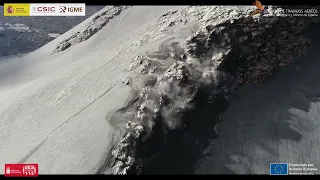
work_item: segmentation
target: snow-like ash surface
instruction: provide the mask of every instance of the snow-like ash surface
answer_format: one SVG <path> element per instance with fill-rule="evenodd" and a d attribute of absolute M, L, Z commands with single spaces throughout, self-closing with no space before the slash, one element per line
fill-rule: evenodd
<path fill-rule="evenodd" d="M 134 6 L 124 10 L 110 21 L 101 29 L 88 39 L 71 47 L 64 51 L 52 54 L 57 45 L 77 32 L 82 32 L 95 16 L 89 18 L 66 33 L 61 35 L 49 43 L 33 52 L 19 57 L 9 57 L 0 61 L 0 118 L 1 124 L 0 129 L 0 142 L 2 146 L 0 158 L 0 163 L 39 163 L 39 174 L 89 174 L 94 174 L 104 162 L 113 142 L 119 139 L 119 131 L 109 123 L 113 113 L 126 104 L 131 95 L 130 83 L 127 85 L 121 82 L 135 74 L 127 70 L 131 59 L 138 54 L 137 49 L 132 48 L 131 43 L 139 38 L 140 33 L 145 32 L 145 28 L 163 13 L 175 8 L 171 6 L 154 7 L 150 6 Z M 126 52 L 131 48 L 131 53 Z M 117 122 L 121 123 L 121 119 Z"/>
<path fill-rule="evenodd" d="M 120 7 L 114 6 L 106 6 L 96 14 L 91 17 L 90 19 L 90 23 L 86 24 L 86 26 L 81 30 L 75 33 L 70 37 L 61 42 L 60 43 L 53 52 L 54 53 L 66 50 L 67 49 L 73 45 L 77 43 L 79 43 L 88 39 L 105 26 L 109 21 L 111 19 L 120 14 L 122 10 L 127 8 L 129 6 L 118 6 Z"/>
<path fill-rule="evenodd" d="M 126 8 L 115 6 L 104 9 L 66 33 L 61 35 L 48 44 L 29 54 L 20 57 L 10 58 L 0 61 L 0 117 L 2 124 L 0 128 L 0 141 L 3 145 L 0 155 L 0 163 L 39 163 L 39 172 L 48 174 L 67 173 L 108 173 L 117 174 L 148 173 L 153 164 L 158 161 L 170 138 L 178 134 L 185 125 L 185 121 L 202 120 L 197 117 L 190 118 L 194 109 L 200 106 L 207 110 L 219 101 L 226 101 L 229 93 L 240 84 L 264 80 L 273 70 L 275 66 L 287 65 L 293 60 L 280 51 L 296 52 L 295 56 L 303 55 L 309 42 L 300 33 L 309 23 L 308 19 L 301 21 L 296 18 L 266 17 L 260 16 L 248 17 L 255 7 L 217 6 L 134 6 Z M 302 46 L 286 47 L 295 38 Z M 276 49 L 267 43 L 284 46 Z M 300 29 L 290 29 L 299 22 Z M 286 30 L 284 37 L 278 35 Z M 272 60 L 273 64 L 269 64 L 268 59 Z M 211 133 L 219 131 L 215 128 Z M 261 63 L 268 65 L 260 67 Z M 253 72 L 247 75 L 246 71 Z"/>

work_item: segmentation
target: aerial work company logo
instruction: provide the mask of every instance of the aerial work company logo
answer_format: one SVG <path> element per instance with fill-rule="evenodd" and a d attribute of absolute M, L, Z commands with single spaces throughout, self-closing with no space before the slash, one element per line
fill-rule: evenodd
<path fill-rule="evenodd" d="M 81 3 L 78 3 L 74 4 L 4 4 L 5 9 L 4 14 L 4 16 L 85 16 L 85 4 Z"/>
<path fill-rule="evenodd" d="M 261 14 L 264 10 L 264 7 L 260 1 L 256 0 L 255 1 L 254 3 L 253 1 L 253 5 L 257 6 L 256 7 L 256 9 L 249 15 L 252 16 L 253 16 L 257 14 Z"/>
<path fill-rule="evenodd" d="M 286 163 L 270 163 L 270 175 L 288 175 L 288 164 Z"/>
<path fill-rule="evenodd" d="M 37 177 L 38 175 L 38 164 L 5 164 L 5 176 L 8 177 L 20 177 L 24 176 L 33 177 Z"/>
<path fill-rule="evenodd" d="M 292 8 L 292 9 L 277 7 L 269 5 L 267 6 L 263 6 L 261 2 L 259 0 L 255 0 L 255 2 L 253 2 L 254 7 L 255 5 L 255 10 L 251 13 L 250 14 L 251 17 L 255 17 L 253 16 L 258 15 L 265 17 L 279 16 L 282 17 L 318 17 L 318 9 L 316 8 Z"/>

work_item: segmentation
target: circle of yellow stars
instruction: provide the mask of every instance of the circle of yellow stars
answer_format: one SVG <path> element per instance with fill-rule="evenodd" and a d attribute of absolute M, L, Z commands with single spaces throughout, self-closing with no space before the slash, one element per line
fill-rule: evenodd
<path fill-rule="evenodd" d="M 280 165 L 276 165 L 274 168 L 275 173 L 279 174 L 280 173 L 285 169 Z M 278 171 L 276 171 L 280 168 L 282 170 Z"/>

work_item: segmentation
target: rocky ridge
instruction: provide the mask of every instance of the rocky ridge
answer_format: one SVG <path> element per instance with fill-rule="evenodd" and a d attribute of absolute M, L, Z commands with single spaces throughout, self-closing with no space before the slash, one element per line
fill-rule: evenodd
<path fill-rule="evenodd" d="M 67 49 L 73 45 L 79 43 L 88 39 L 96 33 L 106 25 L 109 21 L 111 19 L 120 14 L 124 9 L 128 8 L 128 6 L 106 6 L 106 7 L 102 9 L 99 13 L 92 17 L 90 23 L 86 24 L 86 25 L 83 30 L 79 31 L 75 33 L 70 37 L 66 39 L 59 43 L 55 49 L 53 50 L 52 54 L 62 51 L 66 50 Z"/>

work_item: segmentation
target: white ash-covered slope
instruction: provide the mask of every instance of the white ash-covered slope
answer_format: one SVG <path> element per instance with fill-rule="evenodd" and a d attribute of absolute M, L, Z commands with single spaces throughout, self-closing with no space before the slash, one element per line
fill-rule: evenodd
<path fill-rule="evenodd" d="M 70 174 L 74 173 L 79 174 L 95 173 L 105 159 L 107 153 L 114 140 L 119 139 L 113 128 L 109 123 L 110 116 L 119 108 L 123 106 L 131 95 L 131 88 L 121 82 L 135 73 L 127 71 L 131 59 L 137 54 L 139 49 L 132 48 L 132 42 L 139 39 L 141 33 L 145 32 L 146 27 L 162 14 L 177 7 L 167 6 L 156 7 L 148 6 L 135 6 L 126 9 L 109 21 L 106 25 L 87 40 L 75 44 L 66 50 L 51 54 L 59 43 L 85 28 L 95 16 L 90 18 L 46 45 L 31 53 L 20 57 L 8 58 L 0 62 L 0 141 L 1 147 L 0 164 L 11 163 L 39 163 L 39 174 Z M 131 53 L 126 52 L 131 48 Z"/>
<path fill-rule="evenodd" d="M 231 32 L 242 32 L 242 28 L 234 28 L 233 25 L 242 24 L 252 24 L 254 29 L 259 29 L 261 25 L 253 20 L 245 21 L 246 13 L 241 13 L 254 7 L 224 7 L 204 6 L 200 7 L 154 6 L 134 6 L 121 10 L 121 13 L 111 19 L 105 18 L 109 21 L 102 27 L 104 16 L 96 20 L 92 30 L 94 35 L 90 34 L 90 30 L 86 31 L 96 16 L 90 18 L 48 44 L 29 54 L 0 62 L 0 120 L 2 124 L 0 128 L 0 142 L 2 146 L 0 157 L 0 163 L 39 163 L 39 174 L 75 173 L 79 174 L 96 173 L 110 154 L 111 146 L 123 137 L 122 129 L 128 121 L 133 121 L 128 126 L 131 133 L 127 133 L 119 145 L 118 151 L 114 151 L 114 174 L 126 174 L 128 170 L 136 170 L 131 166 L 144 165 L 144 161 L 136 155 L 134 146 L 139 146 L 138 137 L 148 137 L 155 127 L 158 120 L 172 129 L 180 125 L 180 117 L 186 109 L 192 109 L 192 100 L 200 87 L 218 82 L 222 74 L 214 68 L 224 62 L 231 62 L 228 57 L 236 48 L 233 42 L 238 41 Z M 193 30 L 197 30 L 201 26 L 208 29 L 188 40 L 198 42 L 194 45 L 191 43 L 181 44 Z M 71 40 L 73 45 L 63 51 L 54 51 L 66 39 Z M 197 54 L 197 47 L 205 47 L 206 43 L 210 49 Z M 160 44 L 161 52 L 145 52 L 151 49 L 155 49 Z M 209 38 L 211 35 L 220 47 L 216 48 Z M 135 60 L 139 63 L 131 64 L 133 59 L 140 54 L 144 54 Z M 225 41 L 224 35 L 232 37 L 230 42 Z M 229 22 L 230 17 L 235 19 L 233 23 Z M 210 23 L 219 28 L 211 28 Z M 222 62 L 217 61 L 221 55 Z M 101 28 L 98 32 L 94 27 Z M 79 42 L 79 38 L 86 41 Z M 251 41 L 250 36 L 246 42 Z M 239 57 L 236 52 L 235 57 Z M 228 65 L 223 70 L 228 69 Z"/>
<path fill-rule="evenodd" d="M 90 18 L 90 22 L 86 24 L 84 28 L 80 30 L 75 33 L 70 37 L 61 42 L 60 43 L 53 52 L 54 53 L 58 52 L 63 51 L 75 44 L 86 40 L 92 36 L 97 32 L 103 28 L 109 21 L 111 19 L 120 14 L 122 10 L 127 8 L 129 6 L 107 6 L 101 10 Z"/>
<path fill-rule="evenodd" d="M 185 7 L 162 15 L 158 22 L 158 27 L 143 37 L 140 42 L 142 44 L 149 40 L 161 37 L 160 33 L 176 26 L 185 27 L 186 19 L 196 20 L 203 24 L 197 24 L 203 27 L 194 35 L 187 39 L 184 52 L 172 56 L 168 55 L 166 59 L 173 58 L 177 62 L 167 61 L 173 64 L 168 69 L 155 72 L 157 77 L 154 83 L 143 88 L 139 101 L 135 105 L 137 110 L 135 118 L 128 124 L 131 129 L 113 150 L 112 155 L 114 159 L 112 170 L 114 174 L 126 174 L 130 172 L 137 173 L 147 160 L 154 157 L 142 158 L 135 154 L 138 144 L 142 142 L 155 127 L 159 120 L 170 130 L 180 127 L 182 114 L 192 108 L 192 101 L 200 88 L 209 86 L 214 93 L 218 92 L 223 93 L 227 97 L 229 91 L 245 83 L 262 81 L 278 67 L 288 66 L 294 59 L 304 55 L 310 44 L 309 40 L 300 33 L 309 25 L 319 20 L 315 18 L 304 18 L 298 17 L 286 18 L 275 16 L 280 8 L 268 7 L 267 11 L 271 16 L 248 17 L 252 9 L 235 7 L 203 7 Z M 138 57 L 131 68 L 144 63 L 142 57 Z M 167 23 L 163 28 L 159 28 L 163 23 Z M 233 79 L 231 84 L 225 82 Z M 206 14 L 203 12 L 212 12 Z"/>

